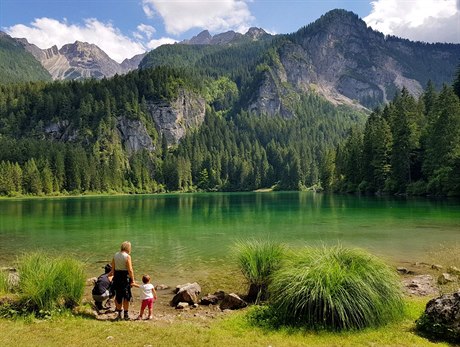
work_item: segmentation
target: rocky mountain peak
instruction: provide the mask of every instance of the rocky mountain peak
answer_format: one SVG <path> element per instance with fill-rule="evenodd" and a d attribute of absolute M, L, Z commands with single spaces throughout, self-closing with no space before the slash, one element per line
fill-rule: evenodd
<path fill-rule="evenodd" d="M 253 40 L 257 40 L 266 35 L 269 35 L 266 31 L 261 28 L 253 27 L 251 27 L 245 34 L 245 36 L 250 38 Z"/>
<path fill-rule="evenodd" d="M 185 43 L 192 44 L 199 44 L 197 45 L 206 44 L 210 44 L 212 37 L 208 30 L 204 30 L 197 35 L 193 37 Z"/>

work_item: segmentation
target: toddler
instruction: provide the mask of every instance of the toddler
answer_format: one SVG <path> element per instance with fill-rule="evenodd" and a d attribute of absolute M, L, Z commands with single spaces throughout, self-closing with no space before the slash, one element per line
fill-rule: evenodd
<path fill-rule="evenodd" d="M 139 315 L 136 320 L 142 319 L 143 314 L 146 307 L 148 307 L 149 312 L 148 315 L 148 320 L 152 319 L 152 311 L 153 303 L 157 298 L 157 294 L 154 287 L 150 282 L 150 276 L 145 274 L 142 278 L 143 285 L 132 284 L 140 289 L 140 297 L 142 301 Z"/>

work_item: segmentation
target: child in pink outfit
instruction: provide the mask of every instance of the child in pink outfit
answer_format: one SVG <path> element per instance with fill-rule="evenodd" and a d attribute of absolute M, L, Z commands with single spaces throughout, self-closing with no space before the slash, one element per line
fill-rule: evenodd
<path fill-rule="evenodd" d="M 140 297 L 142 301 L 139 315 L 137 318 L 138 320 L 142 319 L 143 314 L 146 307 L 148 307 L 149 312 L 148 319 L 152 319 L 152 313 L 153 303 L 157 298 L 157 294 L 154 287 L 150 282 L 150 276 L 145 274 L 142 278 L 143 285 L 133 284 L 140 289 Z"/>

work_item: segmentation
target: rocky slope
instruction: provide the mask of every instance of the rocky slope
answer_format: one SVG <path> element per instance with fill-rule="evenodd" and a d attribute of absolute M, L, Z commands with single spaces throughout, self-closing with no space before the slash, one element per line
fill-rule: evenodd
<path fill-rule="evenodd" d="M 54 80 L 78 80 L 86 78 L 94 78 L 98 79 L 126 73 L 137 68 L 144 55 L 144 54 L 137 55 L 130 59 L 125 59 L 120 65 L 112 59 L 101 49 L 96 45 L 78 41 L 71 44 L 66 44 L 60 50 L 56 46 L 46 49 L 41 49 L 35 45 L 30 43 L 24 38 L 17 39 L 17 41 L 29 52 L 34 56 L 51 75 Z"/>
<path fill-rule="evenodd" d="M 382 34 L 371 29 L 355 14 L 342 10 L 335 10 L 327 13 L 315 22 L 291 35 L 287 35 L 271 58 L 258 89 L 249 107 L 252 111 L 273 114 L 281 114 L 288 117 L 293 114 L 289 107 L 290 102 L 300 94 L 310 90 L 315 90 L 335 103 L 359 104 L 371 108 L 392 98 L 396 90 L 405 87 L 412 94 L 419 95 L 430 78 L 438 87 L 445 83 L 451 83 L 460 53 L 460 45 L 448 44 L 431 44 L 419 43 L 393 37 L 386 37 Z"/>

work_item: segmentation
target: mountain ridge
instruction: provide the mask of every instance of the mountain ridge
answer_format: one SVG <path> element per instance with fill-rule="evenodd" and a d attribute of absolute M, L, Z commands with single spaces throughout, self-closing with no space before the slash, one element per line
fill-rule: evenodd
<path fill-rule="evenodd" d="M 26 50 L 34 56 L 51 75 L 54 80 L 78 80 L 88 78 L 94 78 L 98 79 L 111 77 L 117 74 L 124 74 L 137 68 L 138 64 L 145 55 L 145 53 L 136 55 L 129 59 L 125 59 L 122 63 L 118 63 L 107 55 L 101 48 L 96 45 L 81 41 L 77 41 L 63 45 L 60 49 L 55 45 L 46 49 L 42 49 L 35 45 L 30 43 L 24 38 L 15 38 Z"/>

